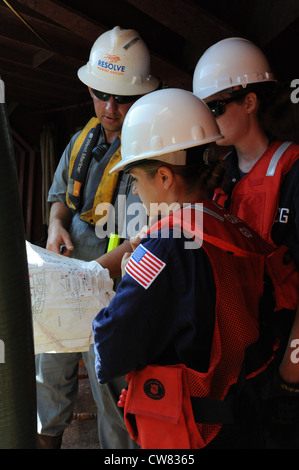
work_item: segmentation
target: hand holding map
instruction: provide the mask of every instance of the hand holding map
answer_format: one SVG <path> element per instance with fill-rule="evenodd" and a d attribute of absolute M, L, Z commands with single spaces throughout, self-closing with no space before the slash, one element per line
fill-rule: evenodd
<path fill-rule="evenodd" d="M 88 262 L 66 257 L 32 244 L 26 241 L 26 246 L 29 274 L 33 322 L 35 353 L 54 352 L 80 352 L 87 351 L 93 342 L 91 324 L 93 319 L 102 308 L 106 307 L 114 296 L 113 282 L 109 275 L 108 270 L 103 268 L 95 261 Z"/>

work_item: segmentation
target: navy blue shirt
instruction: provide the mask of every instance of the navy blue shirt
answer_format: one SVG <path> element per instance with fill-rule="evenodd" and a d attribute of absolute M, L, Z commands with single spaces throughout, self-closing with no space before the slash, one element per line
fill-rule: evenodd
<path fill-rule="evenodd" d="M 136 251 L 137 263 L 141 259 L 144 251 L 148 251 L 158 259 L 163 266 L 147 288 L 138 281 L 133 274 L 126 273 L 118 287 L 116 295 L 107 307 L 100 311 L 93 323 L 96 358 L 96 370 L 98 379 L 102 384 L 116 377 L 124 375 L 135 369 L 142 368 L 149 364 L 157 364 L 161 365 L 181 363 L 204 373 L 208 369 L 214 325 L 216 289 L 211 264 L 203 248 L 186 249 L 183 234 L 179 239 L 170 229 L 169 238 L 165 238 L 165 232 L 159 232 L 159 238 L 144 238 Z"/>

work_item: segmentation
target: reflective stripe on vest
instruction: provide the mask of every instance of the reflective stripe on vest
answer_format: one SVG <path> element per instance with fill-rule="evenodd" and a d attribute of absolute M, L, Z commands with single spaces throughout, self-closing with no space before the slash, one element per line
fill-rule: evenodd
<path fill-rule="evenodd" d="M 299 145 L 289 142 L 274 142 L 267 150 L 264 155 L 249 172 L 238 182 L 233 191 L 230 211 L 240 217 L 275 248 L 276 246 L 271 239 L 271 231 L 277 212 L 279 200 L 280 189 L 284 176 L 289 172 L 299 156 Z M 281 246 L 267 258 L 267 268 L 275 289 L 275 310 L 287 309 L 296 310 L 299 299 L 299 274 L 294 262 L 290 257 L 286 246 Z M 224 207 L 227 196 L 220 188 L 215 194 L 214 201 Z"/>
<path fill-rule="evenodd" d="M 195 239 L 200 246 L 205 241 L 222 249 L 240 256 L 258 256 L 261 254 L 269 253 L 274 249 L 264 240 L 250 227 L 242 220 L 225 209 L 214 201 L 206 200 L 202 203 L 196 203 L 191 205 L 187 205 L 181 210 L 173 212 L 169 217 L 164 217 L 151 228 L 149 233 L 159 229 L 173 228 L 177 230 L 182 230 L 185 235 Z M 201 212 L 201 218 L 196 214 Z M 168 223 L 171 226 L 167 227 Z"/>
<path fill-rule="evenodd" d="M 281 185 L 285 176 L 290 170 L 299 157 L 299 146 L 291 142 L 273 142 L 254 166 L 235 186 L 232 193 L 229 211 L 243 220 L 256 231 L 266 240 L 274 246 L 271 236 L 271 231 L 277 214 Z M 214 200 L 218 203 L 223 206 L 227 197 L 221 189 L 215 192 Z"/>
<path fill-rule="evenodd" d="M 278 163 L 280 159 L 289 146 L 293 143 L 291 142 L 283 142 L 285 143 L 281 144 L 279 148 L 277 149 L 272 157 L 267 170 L 266 175 L 267 176 L 274 176 L 276 169 Z"/>

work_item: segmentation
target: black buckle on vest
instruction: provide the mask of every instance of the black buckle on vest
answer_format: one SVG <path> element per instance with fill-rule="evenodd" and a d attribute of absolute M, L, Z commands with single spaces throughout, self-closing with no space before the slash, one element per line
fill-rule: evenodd
<path fill-rule="evenodd" d="M 99 163 L 109 148 L 111 144 L 105 143 L 104 144 L 100 144 L 93 148 L 92 153 L 93 158 L 95 158 Z"/>

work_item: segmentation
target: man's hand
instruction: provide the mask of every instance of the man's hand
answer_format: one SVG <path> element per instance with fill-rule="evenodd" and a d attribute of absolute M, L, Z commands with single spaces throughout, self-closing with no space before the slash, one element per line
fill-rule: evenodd
<path fill-rule="evenodd" d="M 73 251 L 74 247 L 71 241 L 68 231 L 62 227 L 55 224 L 51 226 L 51 229 L 49 225 L 47 244 L 45 248 L 56 253 L 61 254 L 65 256 L 70 256 L 71 251 Z"/>
<path fill-rule="evenodd" d="M 66 227 L 68 227 L 71 219 L 71 213 L 68 207 L 64 206 L 61 202 L 57 202 L 52 205 L 50 215 L 50 219 L 48 231 L 48 237 L 47 242 L 46 249 L 65 256 L 70 256 L 71 251 L 74 249 L 69 233 Z M 62 245 L 65 249 L 61 250 Z"/>
<path fill-rule="evenodd" d="M 130 243 L 134 252 L 135 248 L 136 249 L 139 244 L 141 239 L 145 236 L 147 232 L 149 227 L 148 226 L 144 226 L 136 236 L 137 237 L 131 237 L 130 239 Z"/>

